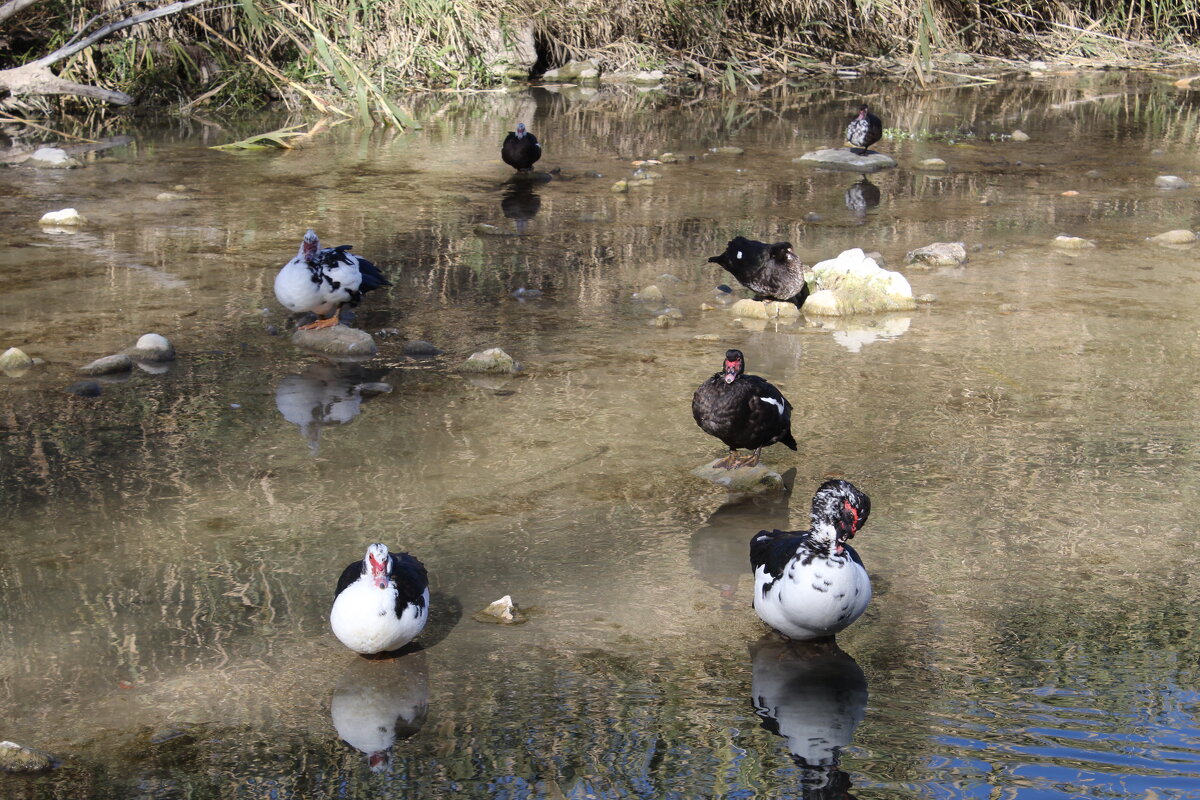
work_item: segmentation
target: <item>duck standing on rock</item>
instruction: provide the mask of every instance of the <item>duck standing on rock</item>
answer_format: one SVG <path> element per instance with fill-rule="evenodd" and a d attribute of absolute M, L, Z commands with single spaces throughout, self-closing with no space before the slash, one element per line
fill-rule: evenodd
<path fill-rule="evenodd" d="M 369 546 L 363 559 L 347 565 L 338 580 L 330 620 L 333 632 L 342 643 L 355 652 L 367 655 L 395 650 L 409 643 L 424 629 L 429 616 L 430 596 L 426 569 L 420 561 L 407 553 L 391 554 L 385 544 L 375 543 Z"/>
<path fill-rule="evenodd" d="M 710 257 L 707 261 L 720 265 L 744 286 L 755 293 L 754 300 L 772 300 L 795 303 L 800 308 L 809 294 L 809 287 L 805 279 L 805 267 L 788 241 L 768 244 L 738 236 L 728 242 L 726 251 L 718 256 Z"/>
<path fill-rule="evenodd" d="M 792 406 L 772 384 L 758 376 L 744 374 L 745 364 L 742 352 L 732 348 L 726 352 L 722 369 L 698 387 L 693 396 L 692 409 L 694 419 L 704 431 L 724 442 L 731 452 L 713 466 L 728 468 L 758 465 L 762 447 L 780 442 L 794 451 L 798 448 L 790 429 Z M 753 449 L 753 453 L 746 457 L 738 457 L 737 448 Z"/>
<path fill-rule="evenodd" d="M 777 631 L 792 639 L 809 640 L 830 637 L 849 626 L 865 611 L 872 594 L 870 579 L 859 556 L 847 542 L 865 524 L 870 512 L 870 498 L 847 480 L 829 480 L 821 485 L 812 500 L 811 529 L 806 531 L 761 531 L 750 542 L 750 560 L 755 579 L 753 606 L 760 618 Z"/>
<path fill-rule="evenodd" d="M 298 254 L 281 268 L 275 279 L 274 289 L 277 300 L 294 313 L 312 312 L 320 318 L 300 328 L 305 330 L 331 327 L 339 324 L 340 310 L 345 303 L 356 307 L 366 292 L 391 284 L 372 262 L 348 252 L 352 245 L 343 245 L 332 248 L 320 248 L 318 237 L 310 228 L 303 238 Z"/>
<path fill-rule="evenodd" d="M 852 145 L 852 151 L 859 155 L 868 155 L 870 146 L 882 138 L 882 124 L 879 118 L 871 113 L 868 105 L 862 104 L 859 109 L 857 116 L 852 119 L 846 129 L 846 141 Z"/>
<path fill-rule="evenodd" d="M 520 172 L 530 172 L 534 164 L 540 159 L 542 152 L 541 145 L 533 134 L 527 131 L 524 123 L 518 123 L 515 131 L 508 132 L 501 149 L 501 155 L 504 162 Z"/>

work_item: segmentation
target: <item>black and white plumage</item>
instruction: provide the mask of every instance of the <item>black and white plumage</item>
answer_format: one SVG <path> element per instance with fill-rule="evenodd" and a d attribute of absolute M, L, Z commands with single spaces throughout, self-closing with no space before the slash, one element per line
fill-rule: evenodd
<path fill-rule="evenodd" d="M 774 629 L 792 639 L 806 640 L 830 637 L 849 626 L 865 611 L 872 595 L 870 579 L 859 556 L 847 542 L 865 523 L 870 513 L 870 501 L 867 495 L 846 480 L 828 480 L 814 494 L 811 515 L 811 529 L 806 531 L 760 531 L 750 542 L 750 560 L 755 579 L 753 605 L 760 618 Z"/>
<path fill-rule="evenodd" d="M 860 155 L 868 155 L 870 146 L 882 138 L 882 124 L 879 118 L 870 112 L 868 105 L 864 104 L 859 107 L 858 113 L 849 123 L 846 130 L 846 141 L 852 145 L 852 150 Z"/>
<path fill-rule="evenodd" d="M 320 248 L 318 237 L 310 228 L 304 236 L 297 256 L 284 265 L 275 278 L 274 289 L 276 297 L 283 306 L 296 313 L 311 312 L 323 318 L 302 327 L 306 329 L 330 327 L 338 324 L 340 311 L 343 305 L 357 306 L 366 292 L 391 284 L 372 262 L 348 252 L 352 246 L 344 245 L 332 248 Z"/>
<path fill-rule="evenodd" d="M 330 617 L 331 628 L 338 639 L 350 649 L 362 654 L 373 654 L 398 649 L 413 640 L 423 629 L 428 619 L 430 598 L 427 573 L 421 562 L 407 553 L 393 554 L 384 544 L 374 543 L 369 546 L 363 559 L 347 566 L 339 578 Z"/>
<path fill-rule="evenodd" d="M 881 201 L 881 192 L 878 186 L 872 183 L 864 176 L 845 190 L 844 201 L 846 207 L 854 217 L 861 219 L 865 218 L 869 210 L 878 207 Z"/>
<path fill-rule="evenodd" d="M 718 256 L 710 257 L 707 261 L 720 265 L 744 286 L 754 292 L 756 300 L 793 301 L 798 307 L 802 306 L 809 293 L 809 287 L 805 278 L 805 267 L 789 242 L 768 244 L 738 236 L 728 242 L 726 251 Z"/>
<path fill-rule="evenodd" d="M 792 407 L 777 388 L 761 377 L 744 373 L 745 365 L 742 351 L 731 349 L 726 353 L 722 369 L 698 387 L 693 396 L 692 409 L 694 419 L 705 432 L 721 440 L 730 450 L 730 454 L 715 464 L 725 468 L 757 465 L 762 447 L 780 442 L 794 451 L 798 448 L 790 429 Z M 753 454 L 740 459 L 736 451 L 740 448 L 753 449 Z"/>
<path fill-rule="evenodd" d="M 508 132 L 502 145 L 501 156 L 505 163 L 522 172 L 528 172 L 540 158 L 542 153 L 541 145 L 533 134 L 527 131 L 524 123 L 518 123 L 515 131 Z"/>
<path fill-rule="evenodd" d="M 869 695 L 866 677 L 860 666 L 833 642 L 796 642 L 769 635 L 751 646 L 753 706 L 765 730 L 784 738 L 793 760 L 800 769 L 801 796 L 809 800 L 816 798 L 846 798 L 850 783 L 849 776 L 839 768 L 842 749 L 850 745 L 857 727 L 864 720 Z"/>

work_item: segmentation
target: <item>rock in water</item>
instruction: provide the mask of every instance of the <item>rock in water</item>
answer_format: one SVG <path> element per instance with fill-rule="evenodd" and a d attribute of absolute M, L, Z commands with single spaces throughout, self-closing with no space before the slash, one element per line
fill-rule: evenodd
<path fill-rule="evenodd" d="M 1188 182 L 1178 176 L 1168 175 L 1161 175 L 1156 178 L 1155 185 L 1160 188 L 1169 189 L 1184 189 L 1190 186 Z"/>
<path fill-rule="evenodd" d="M 34 366 L 33 360 L 19 348 L 13 347 L 0 354 L 0 370 L 10 377 L 19 377 L 23 375 Z"/>
<path fill-rule="evenodd" d="M 860 155 L 847 148 L 826 148 L 804 154 L 797 158 L 793 159 L 793 163 L 799 163 L 814 166 L 856 172 L 863 174 L 871 173 L 897 166 L 896 160 L 885 154 L 876 152 Z"/>
<path fill-rule="evenodd" d="M 176 356 L 175 350 L 168 339 L 156 333 L 149 333 L 140 337 L 134 346 L 125 350 L 125 354 L 136 360 L 155 362 L 165 362 L 174 360 Z"/>
<path fill-rule="evenodd" d="M 133 366 L 132 358 L 125 354 L 115 354 L 97 359 L 78 369 L 77 373 L 82 375 L 95 376 L 112 374 L 129 371 Z"/>
<path fill-rule="evenodd" d="M 908 252 L 905 259 L 905 264 L 912 264 L 916 263 L 927 266 L 956 266 L 964 263 L 969 259 L 963 242 L 954 242 L 950 243 L 938 242 Z"/>
<path fill-rule="evenodd" d="M 731 309 L 731 313 L 736 316 L 753 319 L 776 320 L 790 320 L 797 319 L 800 315 L 800 310 L 793 302 L 769 301 L 761 301 L 745 298 L 736 302 Z"/>
<path fill-rule="evenodd" d="M 445 352 L 431 343 L 423 340 L 411 340 L 404 343 L 402 351 L 405 355 L 414 356 L 435 356 Z"/>
<path fill-rule="evenodd" d="M 0 770 L 8 772 L 37 772 L 53 768 L 57 760 L 51 755 L 26 747 L 17 744 L 11 741 L 1 741 L 0 746 Z"/>
<path fill-rule="evenodd" d="M 292 334 L 291 341 L 297 346 L 335 356 L 363 358 L 375 355 L 377 349 L 374 341 L 370 334 L 364 331 L 339 324 L 325 328 L 304 330 L 299 328 Z"/>
<path fill-rule="evenodd" d="M 76 396 L 92 398 L 100 396 L 103 391 L 99 383 L 95 381 L 79 381 L 66 387 L 65 391 Z"/>
<path fill-rule="evenodd" d="M 1176 229 L 1149 238 L 1149 241 L 1157 244 L 1176 245 L 1190 244 L 1197 241 L 1197 237 L 1195 233 L 1189 230 L 1183 229 Z"/>
<path fill-rule="evenodd" d="M 513 602 L 510 595 L 506 595 L 474 614 L 473 618 L 477 621 L 496 624 L 520 624 L 526 622 L 527 618 Z"/>
<path fill-rule="evenodd" d="M 472 354 L 469 358 L 458 367 L 459 372 L 476 373 L 488 373 L 513 374 L 521 369 L 520 364 L 500 348 L 491 348 L 486 350 Z"/>
<path fill-rule="evenodd" d="M 66 208 L 58 211 L 46 212 L 39 220 L 39 224 L 44 226 L 69 227 L 86 225 L 89 221 L 74 208 Z"/>
<path fill-rule="evenodd" d="M 881 268 L 859 248 L 841 252 L 836 258 L 820 262 L 811 268 L 821 289 L 808 297 L 803 310 L 809 315 L 845 316 L 850 314 L 910 310 L 916 307 L 910 284 L 902 274 Z"/>
<path fill-rule="evenodd" d="M 1095 247 L 1094 242 L 1083 238 L 1064 235 L 1060 234 L 1050 243 L 1056 247 L 1069 250 L 1081 250 Z"/>
<path fill-rule="evenodd" d="M 732 469 L 726 469 L 717 465 L 721 458 L 691 470 L 692 474 L 723 487 L 732 492 L 751 493 L 758 493 L 773 489 L 778 489 L 783 483 L 781 475 L 760 463 L 753 467 L 739 467 Z"/>
<path fill-rule="evenodd" d="M 52 169 L 63 169 L 76 168 L 81 166 L 80 162 L 68 155 L 65 150 L 58 148 L 38 148 L 26 162 L 33 167 Z"/>

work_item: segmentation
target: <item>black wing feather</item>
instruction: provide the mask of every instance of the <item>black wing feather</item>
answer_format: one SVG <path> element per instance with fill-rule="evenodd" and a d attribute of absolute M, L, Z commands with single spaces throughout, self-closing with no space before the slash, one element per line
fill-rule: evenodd
<path fill-rule="evenodd" d="M 365 570 L 363 561 L 359 560 L 347 565 L 338 580 L 335 592 L 335 599 L 344 590 L 359 579 Z"/>
<path fill-rule="evenodd" d="M 396 612 L 398 617 L 402 612 L 404 607 L 411 603 L 419 607 L 425 606 L 424 593 L 428 588 L 428 576 L 424 565 L 415 557 L 407 553 L 390 553 L 389 576 L 397 586 Z"/>

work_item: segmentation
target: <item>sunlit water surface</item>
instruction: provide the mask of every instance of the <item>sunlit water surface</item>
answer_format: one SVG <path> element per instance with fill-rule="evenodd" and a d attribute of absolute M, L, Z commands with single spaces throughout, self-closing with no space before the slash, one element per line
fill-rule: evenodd
<path fill-rule="evenodd" d="M 232 155 L 207 148 L 283 123 L 210 121 L 124 130 L 134 143 L 89 156 L 80 171 L 0 170 L 0 342 L 48 362 L 21 378 L 0 378 L 0 737 L 55 753 L 63 766 L 42 776 L 0 776 L 4 798 L 667 797 L 1200 798 L 1197 480 L 1200 361 L 1198 250 L 1148 245 L 1145 236 L 1200 225 L 1197 189 L 1157 190 L 1157 174 L 1200 175 L 1200 105 L 1161 79 L 1108 73 L 915 93 L 891 86 L 779 87 L 757 95 L 686 97 L 619 91 L 483 95 L 420 105 L 424 129 L 408 135 L 341 125 L 301 149 Z M 856 542 L 876 585 L 873 606 L 833 647 L 793 651 L 770 639 L 751 609 L 747 541 L 760 527 L 805 527 L 811 491 L 827 475 L 847 476 L 872 496 L 872 518 Z M 854 246 L 877 251 L 934 302 L 908 314 L 752 327 L 700 306 L 727 277 L 706 260 L 735 235 L 792 242 L 810 263 Z M 722 452 L 690 419 L 690 395 L 731 346 L 792 400 L 799 452 L 770 448 L 764 458 L 795 491 L 738 503 L 689 472 Z M 395 285 L 368 297 L 353 324 L 379 335 L 380 355 L 360 364 L 333 364 L 291 346 L 271 282 L 307 227 L 378 262 Z M 376 539 L 420 556 L 432 574 L 434 612 L 418 653 L 368 662 L 338 645 L 326 623 L 337 573 Z M 893 128 L 953 135 L 880 143 L 901 167 L 871 177 L 881 201 L 864 213 L 844 201 L 859 177 L 792 164 L 803 151 L 831 145 L 863 92 Z M 64 393 L 78 365 L 127 346 L 148 330 L 170 336 L 181 356 L 165 374 L 136 371 L 91 401 Z M 518 120 L 540 135 L 554 180 L 514 191 L 497 143 Z M 471 351 L 499 345 L 525 365 L 514 379 L 469 380 L 454 369 Z M 905 252 L 935 241 L 962 241 L 971 260 L 952 270 L 903 267 Z M 680 153 L 653 186 L 610 192 L 634 159 Z M 471 613 L 506 593 L 532 613 L 521 627 L 482 625 Z M 684 318 L 665 330 L 631 294 L 657 283 Z M 43 233 L 38 216 L 73 205 L 92 221 L 80 234 Z M 1047 246 L 1061 232 L 1095 241 L 1079 253 Z M 402 343 L 430 340 L 444 355 L 406 358 Z M 917 160 L 937 156 L 952 165 L 948 175 L 916 171 Z M 368 398 L 357 387 L 382 380 L 394 391 Z M 190 200 L 155 200 L 182 183 Z M 513 300 L 517 287 L 541 289 L 538 300 Z"/>

